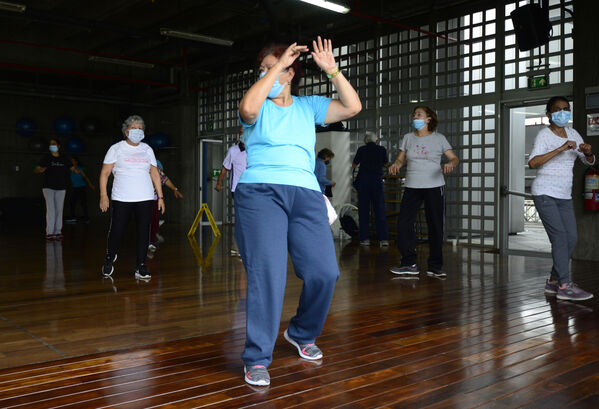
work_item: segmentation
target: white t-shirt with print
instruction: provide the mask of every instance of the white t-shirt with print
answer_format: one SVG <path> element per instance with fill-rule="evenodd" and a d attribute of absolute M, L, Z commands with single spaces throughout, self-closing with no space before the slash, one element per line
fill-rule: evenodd
<path fill-rule="evenodd" d="M 554 133 L 547 127 L 543 129 L 537 134 L 529 159 L 548 153 L 562 146 L 567 140 L 571 140 L 577 142 L 577 148 L 564 151 L 558 154 L 539 167 L 536 177 L 533 182 L 531 188 L 532 195 L 536 196 L 541 195 L 545 195 L 560 199 L 571 199 L 571 195 L 573 179 L 573 168 L 575 160 L 579 157 L 585 165 L 590 165 L 586 159 L 583 153 L 579 151 L 578 146 L 584 143 L 583 139 L 575 129 L 568 127 L 564 128 L 567 135 L 567 139 L 560 137 Z"/>
<path fill-rule="evenodd" d="M 445 182 L 441 166 L 441 159 L 444 153 L 452 148 L 444 135 L 436 131 L 426 136 L 417 136 L 412 132 L 405 135 L 399 148 L 406 153 L 407 166 L 405 186 L 411 188 L 432 188 L 444 186 Z"/>
<path fill-rule="evenodd" d="M 145 143 L 141 143 L 137 146 L 132 146 L 125 141 L 121 141 L 111 146 L 106 155 L 103 162 L 105 164 L 115 164 L 112 171 L 114 178 L 111 196 L 112 200 L 127 202 L 137 202 L 141 201 L 154 200 L 154 189 L 150 175 L 150 170 L 151 166 L 157 166 L 156 158 L 151 147 Z"/>

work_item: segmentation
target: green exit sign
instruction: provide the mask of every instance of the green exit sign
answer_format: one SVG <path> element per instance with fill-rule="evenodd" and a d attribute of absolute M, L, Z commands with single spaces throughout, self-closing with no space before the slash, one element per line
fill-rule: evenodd
<path fill-rule="evenodd" d="M 547 88 L 549 84 L 549 79 L 548 75 L 544 75 L 540 76 L 528 77 L 528 88 L 531 89 L 536 89 Z"/>

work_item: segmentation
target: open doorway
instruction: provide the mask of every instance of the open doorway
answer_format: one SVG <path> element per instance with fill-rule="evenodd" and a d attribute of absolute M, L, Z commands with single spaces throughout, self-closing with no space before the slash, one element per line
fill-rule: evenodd
<path fill-rule="evenodd" d="M 551 251 L 551 245 L 537 212 L 532 198 L 531 187 L 538 170 L 528 168 L 529 156 L 538 132 L 549 124 L 545 111 L 545 103 L 536 105 L 509 106 L 504 110 L 508 123 L 506 135 L 507 148 L 505 152 L 508 157 L 503 162 L 507 168 L 503 172 L 506 182 L 503 187 L 504 215 L 505 216 L 502 241 L 504 249 L 512 252 L 543 253 L 548 255 Z M 568 126 L 572 126 L 571 122 Z"/>

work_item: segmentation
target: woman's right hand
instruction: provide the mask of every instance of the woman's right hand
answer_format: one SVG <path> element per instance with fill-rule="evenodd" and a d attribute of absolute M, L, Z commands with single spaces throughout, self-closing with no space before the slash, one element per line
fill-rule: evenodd
<path fill-rule="evenodd" d="M 576 149 L 577 145 L 576 141 L 568 140 L 560 147 L 561 151 L 564 151 L 572 149 Z"/>
<path fill-rule="evenodd" d="M 107 196 L 101 196 L 99 206 L 101 210 L 103 213 L 107 211 L 109 207 L 109 200 Z"/>
<path fill-rule="evenodd" d="M 283 70 L 286 69 L 300 56 L 301 52 L 306 52 L 309 50 L 307 46 L 303 45 L 297 45 L 297 42 L 290 45 L 279 59 L 278 63 L 281 64 Z"/>

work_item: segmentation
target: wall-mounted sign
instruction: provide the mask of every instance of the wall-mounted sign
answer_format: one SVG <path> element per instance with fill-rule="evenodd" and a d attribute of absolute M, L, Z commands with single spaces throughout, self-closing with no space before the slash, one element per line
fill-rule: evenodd
<path fill-rule="evenodd" d="M 538 89 L 547 88 L 549 84 L 549 76 L 547 75 L 542 75 L 538 76 L 528 77 L 528 88 L 531 89 Z"/>
<path fill-rule="evenodd" d="M 593 113 L 591 114 L 587 114 L 587 136 L 599 135 L 599 113 Z"/>

